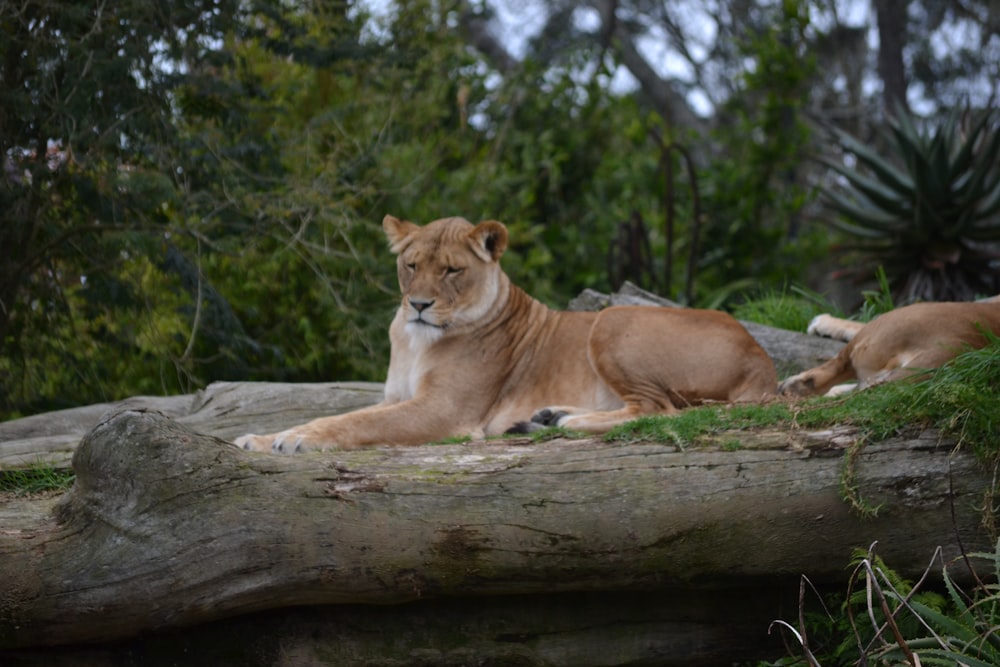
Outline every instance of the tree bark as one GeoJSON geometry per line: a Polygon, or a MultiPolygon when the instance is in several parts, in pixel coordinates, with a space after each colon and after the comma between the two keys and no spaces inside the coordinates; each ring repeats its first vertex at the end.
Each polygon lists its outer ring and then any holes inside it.
{"type": "MultiPolygon", "coordinates": [[[[302,628],[327,627],[313,635],[291,632],[286,640],[312,652],[324,643],[360,647],[380,623],[400,629],[393,642],[376,644],[364,660],[385,665],[391,651],[402,651],[401,664],[460,664],[464,646],[480,660],[507,660],[507,664],[621,664],[638,663],[694,664],[745,657],[776,641],[766,635],[769,620],[795,617],[796,609],[782,605],[803,573],[816,583],[843,583],[851,550],[879,540],[885,561],[906,577],[921,574],[938,545],[947,559],[990,547],[978,510],[991,483],[972,456],[929,433],[866,446],[852,467],[855,492],[880,510],[875,518],[861,518],[840,498],[844,461],[840,447],[854,438],[849,432],[725,433],[720,446],[686,450],[651,442],[609,443],[592,439],[535,443],[525,439],[311,454],[285,458],[245,452],[217,438],[198,433],[156,412],[127,410],[106,418],[84,438],[72,459],[77,482],[58,502],[23,502],[1,517],[0,650],[112,641],[268,610],[324,605],[302,628]],[[589,617],[595,628],[619,627],[601,642],[578,635],[589,617]],[[340,623],[333,630],[318,620],[324,614],[340,623]]],[[[343,656],[314,664],[358,664],[343,656]]]]}
{"type": "Polygon", "coordinates": [[[907,80],[903,55],[903,49],[907,39],[907,16],[909,0],[874,0],[879,38],[878,59],[878,72],[883,84],[883,102],[887,115],[895,116],[898,111],[907,112],[909,108],[907,97],[907,80]]]}
{"type": "Polygon", "coordinates": [[[71,408],[0,423],[0,470],[23,467],[38,463],[68,468],[74,452],[81,439],[108,414],[129,409],[158,411],[197,431],[225,438],[234,438],[247,432],[251,425],[263,432],[274,432],[320,417],[338,414],[377,403],[383,398],[383,384],[367,382],[291,383],[217,382],[194,394],[162,397],[140,396],[117,402],[71,408]]]}

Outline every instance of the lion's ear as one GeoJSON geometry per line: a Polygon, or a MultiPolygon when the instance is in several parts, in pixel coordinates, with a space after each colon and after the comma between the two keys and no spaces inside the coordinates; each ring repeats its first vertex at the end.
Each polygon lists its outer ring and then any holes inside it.
{"type": "Polygon", "coordinates": [[[472,242],[473,250],[485,260],[498,260],[506,249],[508,241],[508,230],[501,222],[491,220],[482,222],[475,226],[470,233],[470,238],[472,242]]]}
{"type": "Polygon", "coordinates": [[[391,215],[386,215],[383,220],[383,229],[390,243],[391,251],[398,254],[404,247],[407,240],[413,232],[420,228],[411,222],[401,220],[391,215]]]}

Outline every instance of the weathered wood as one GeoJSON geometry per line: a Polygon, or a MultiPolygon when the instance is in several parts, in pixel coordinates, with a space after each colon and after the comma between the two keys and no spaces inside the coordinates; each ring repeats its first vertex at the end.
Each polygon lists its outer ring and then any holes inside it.
{"type": "Polygon", "coordinates": [[[289,383],[217,382],[194,394],[164,397],[134,397],[122,401],[68,409],[0,423],[0,470],[41,463],[68,468],[74,451],[82,438],[107,415],[130,409],[158,411],[200,432],[232,439],[245,433],[250,425],[263,431],[275,431],[316,418],[340,413],[377,403],[383,397],[383,384],[367,382],[289,383]]]}
{"type": "MultiPolygon", "coordinates": [[[[743,436],[743,449],[678,449],[644,442],[620,444],[590,440],[545,442],[511,441],[321,453],[284,458],[245,452],[153,412],[129,410],[107,418],[85,437],[74,457],[76,486],[55,504],[55,512],[0,529],[0,649],[114,640],[258,611],[305,605],[402,605],[420,600],[458,609],[484,599],[484,608],[498,608],[496,595],[574,604],[572,595],[615,596],[632,591],[669,596],[674,641],[680,641],[684,615],[705,619],[707,604],[724,631],[733,611],[748,614],[745,604],[732,604],[733,591],[752,590],[806,573],[814,582],[843,582],[850,550],[880,541],[880,553],[905,576],[921,573],[939,544],[948,559],[959,555],[959,539],[969,550],[989,548],[977,508],[991,482],[971,456],[929,434],[867,446],[856,463],[854,485],[868,503],[882,505],[876,518],[860,519],[840,497],[843,454],[835,444],[851,434],[772,433],[743,436]]],[[[776,608],[753,617],[766,643],[766,622],[795,610],[776,608]]],[[[538,657],[530,640],[518,641],[516,632],[504,646],[538,657]]],[[[729,647],[732,659],[747,648],[742,644],[729,647]]],[[[450,637],[453,647],[470,638],[450,637]]]]}

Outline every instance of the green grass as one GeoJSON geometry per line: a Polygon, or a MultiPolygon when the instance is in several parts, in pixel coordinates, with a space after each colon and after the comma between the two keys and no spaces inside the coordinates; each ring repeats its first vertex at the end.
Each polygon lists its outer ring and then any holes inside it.
{"type": "Polygon", "coordinates": [[[794,331],[805,332],[810,321],[817,315],[827,313],[843,316],[839,309],[821,295],[803,288],[793,286],[782,290],[766,290],[754,295],[743,303],[732,307],[732,313],[737,319],[794,331]]]}
{"type": "Polygon", "coordinates": [[[1000,408],[1000,338],[988,334],[989,345],[960,355],[941,368],[928,371],[926,379],[919,382],[893,382],[834,398],[817,398],[798,401],[776,401],[762,405],[706,406],[685,410],[676,415],[644,417],[614,429],[605,436],[610,441],[652,441],[669,443],[684,447],[711,441],[711,436],[726,432],[774,427],[810,429],[844,425],[857,427],[863,440],[872,442],[926,428],[933,428],[957,439],[960,444],[971,447],[983,462],[1000,461],[1000,408]]]}
{"type": "Polygon", "coordinates": [[[473,440],[472,436],[468,435],[461,435],[457,436],[452,436],[440,440],[427,443],[429,445],[448,445],[465,444],[473,440]]]}
{"type": "Polygon", "coordinates": [[[777,402],[763,405],[707,406],[688,409],[674,415],[645,416],[617,427],[607,433],[604,437],[605,441],[622,442],[664,442],[673,444],[681,448],[706,440],[708,436],[730,431],[752,429],[789,423],[793,414],[786,403],[777,402]]]}
{"type": "Polygon", "coordinates": [[[74,473],[68,469],[57,468],[48,464],[39,463],[28,467],[4,470],[0,470],[0,493],[5,493],[17,496],[25,496],[64,491],[71,487],[75,479],[74,473]]]}
{"type": "Polygon", "coordinates": [[[875,277],[878,284],[878,289],[862,291],[864,301],[858,319],[863,322],[868,322],[880,315],[893,310],[895,305],[890,287],[884,269],[880,266],[876,271],[875,277]]]}

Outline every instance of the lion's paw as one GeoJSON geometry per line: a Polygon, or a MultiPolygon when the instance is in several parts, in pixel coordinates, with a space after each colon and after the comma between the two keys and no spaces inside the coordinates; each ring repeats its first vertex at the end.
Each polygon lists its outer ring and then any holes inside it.
{"type": "Polygon", "coordinates": [[[505,435],[524,435],[533,433],[546,428],[544,425],[528,421],[522,421],[514,424],[505,431],[505,435]]]}
{"type": "Polygon", "coordinates": [[[529,434],[547,428],[560,426],[563,418],[569,416],[571,412],[558,408],[544,408],[535,412],[530,419],[530,421],[524,421],[518,422],[511,426],[505,433],[509,435],[529,434]]]}
{"type": "Polygon", "coordinates": [[[303,437],[290,430],[276,434],[260,436],[253,434],[249,434],[238,437],[233,443],[238,447],[249,451],[270,452],[276,454],[298,454],[307,450],[303,437]]]}
{"type": "Polygon", "coordinates": [[[805,373],[801,373],[790,377],[779,383],[778,390],[779,395],[792,396],[810,396],[814,394],[814,380],[805,373]]]}
{"type": "Polygon", "coordinates": [[[864,324],[860,322],[838,318],[828,314],[821,314],[814,317],[810,322],[807,328],[807,333],[811,335],[815,335],[839,340],[844,342],[848,342],[860,331],[864,324]]]}
{"type": "Polygon", "coordinates": [[[563,418],[569,416],[569,412],[564,410],[549,408],[543,408],[532,415],[531,422],[546,427],[554,427],[562,425],[563,418]]]}
{"type": "Polygon", "coordinates": [[[831,323],[831,316],[827,314],[821,314],[813,317],[809,323],[806,330],[806,334],[828,337],[832,336],[830,332],[832,328],[831,323]]]}

